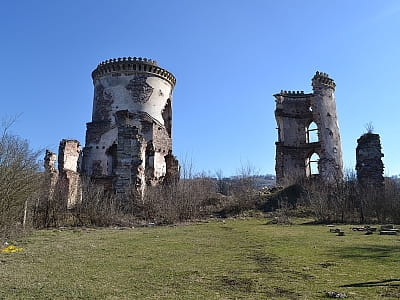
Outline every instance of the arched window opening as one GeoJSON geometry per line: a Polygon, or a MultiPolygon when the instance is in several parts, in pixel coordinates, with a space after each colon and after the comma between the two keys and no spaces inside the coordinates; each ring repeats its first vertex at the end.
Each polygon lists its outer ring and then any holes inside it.
{"type": "Polygon", "coordinates": [[[307,143],[311,143],[318,142],[319,141],[318,136],[318,127],[316,123],[315,122],[311,122],[307,128],[306,131],[306,141],[307,143]]]}
{"type": "Polygon", "coordinates": [[[317,153],[313,153],[308,160],[307,167],[307,176],[309,176],[318,175],[319,173],[318,164],[319,166],[319,159],[320,159],[318,154],[317,153]]]}

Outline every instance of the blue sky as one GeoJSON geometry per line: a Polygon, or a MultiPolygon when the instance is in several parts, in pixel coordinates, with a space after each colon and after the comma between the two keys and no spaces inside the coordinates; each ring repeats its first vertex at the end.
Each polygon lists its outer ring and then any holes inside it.
{"type": "Polygon", "coordinates": [[[317,70],[328,73],[336,82],[336,98],[345,168],[354,168],[356,140],[365,130],[365,123],[372,122],[376,132],[381,135],[386,175],[400,174],[399,137],[400,81],[400,2],[396,0],[376,1],[354,0],[312,0],[186,1],[182,0],[124,1],[83,0],[79,1],[3,1],[0,11],[0,52],[2,59],[0,77],[1,118],[20,115],[11,132],[29,140],[32,148],[57,150],[61,138],[75,138],[84,143],[86,125],[91,119],[93,91],[91,73],[101,61],[111,58],[130,56],[145,57],[157,60],[159,65],[174,74],[177,79],[173,102],[173,124],[174,152],[180,160],[191,160],[197,171],[214,172],[220,168],[225,175],[234,175],[241,165],[251,164],[262,174],[274,174],[276,130],[273,94],[282,90],[303,90],[311,93],[311,78],[317,70]]]}

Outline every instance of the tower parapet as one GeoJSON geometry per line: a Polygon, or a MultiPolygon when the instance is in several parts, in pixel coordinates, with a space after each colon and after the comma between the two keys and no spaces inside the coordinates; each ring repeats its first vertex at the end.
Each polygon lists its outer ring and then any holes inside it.
{"type": "Polygon", "coordinates": [[[336,85],[333,79],[331,79],[327,73],[317,71],[313,78],[312,79],[312,85],[314,88],[318,86],[331,87],[329,88],[335,89],[336,85]]]}
{"type": "Polygon", "coordinates": [[[117,58],[106,60],[100,63],[97,67],[92,73],[92,79],[95,80],[101,77],[106,76],[112,74],[118,75],[119,74],[131,75],[133,73],[146,73],[154,75],[162,78],[166,80],[174,87],[176,82],[176,78],[171,73],[166,70],[162,68],[158,67],[157,62],[154,60],[138,57],[124,57],[122,58],[117,58]]]}
{"type": "Polygon", "coordinates": [[[282,90],[277,94],[273,96],[277,97],[275,96],[280,96],[297,97],[304,97],[306,94],[302,91],[296,90],[298,91],[292,90],[282,90]]]}

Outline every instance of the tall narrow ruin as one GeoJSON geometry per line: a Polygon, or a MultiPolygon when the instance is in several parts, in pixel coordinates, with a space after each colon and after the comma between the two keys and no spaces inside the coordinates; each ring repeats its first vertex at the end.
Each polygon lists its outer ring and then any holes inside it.
{"type": "Polygon", "coordinates": [[[382,149],[379,134],[375,134],[370,132],[364,134],[357,140],[356,157],[356,164],[357,178],[360,183],[364,185],[372,185],[378,187],[384,185],[384,179],[383,175],[384,171],[384,166],[382,160],[383,154],[380,149],[382,149]]]}
{"type": "Polygon", "coordinates": [[[176,81],[174,76],[166,70],[159,67],[155,61],[144,58],[134,58],[129,57],[108,60],[100,63],[92,73],[94,92],[92,121],[87,123],[86,140],[82,159],[81,172],[94,180],[112,188],[117,193],[124,193],[131,189],[142,193],[146,185],[153,185],[179,177],[178,162],[172,154],[172,93],[176,81]]]}
{"type": "Polygon", "coordinates": [[[302,91],[282,91],[274,96],[276,100],[275,116],[278,130],[278,140],[276,144],[276,174],[277,184],[285,186],[294,182],[300,178],[318,176],[324,180],[329,181],[343,178],[343,169],[341,143],[336,110],[335,95],[335,83],[326,73],[316,72],[312,80],[313,93],[306,94],[302,91]]]}
{"type": "Polygon", "coordinates": [[[78,140],[62,139],[59,145],[58,154],[58,168],[56,168],[57,155],[49,150],[46,150],[44,161],[45,177],[45,181],[48,198],[53,198],[56,189],[65,200],[65,204],[66,208],[73,208],[81,199],[80,180],[79,165],[80,167],[81,151],[80,144],[78,140]]]}
{"type": "Polygon", "coordinates": [[[71,140],[63,139],[60,143],[58,153],[58,167],[59,173],[58,186],[64,191],[67,196],[67,208],[73,208],[78,201],[79,203],[81,198],[80,181],[80,175],[79,170],[81,155],[81,149],[79,141],[75,140],[71,140]]]}

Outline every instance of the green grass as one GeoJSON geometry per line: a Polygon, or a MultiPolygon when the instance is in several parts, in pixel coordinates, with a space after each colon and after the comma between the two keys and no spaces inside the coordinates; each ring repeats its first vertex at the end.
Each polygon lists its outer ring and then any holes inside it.
{"type": "Polygon", "coordinates": [[[396,236],[363,235],[359,232],[351,232],[348,225],[340,227],[347,233],[342,238],[328,232],[328,227],[321,225],[266,225],[266,219],[229,219],[224,222],[218,221],[179,226],[126,229],[122,230],[104,229],[50,230],[38,231],[18,243],[25,249],[21,253],[0,254],[0,299],[324,299],[326,291],[345,292],[350,299],[400,299],[400,238],[396,236]]]}

